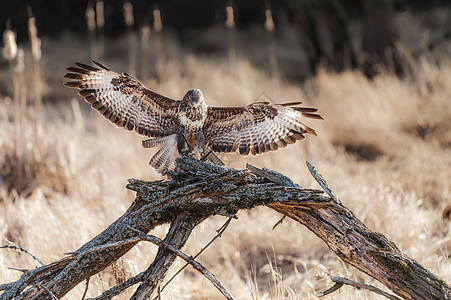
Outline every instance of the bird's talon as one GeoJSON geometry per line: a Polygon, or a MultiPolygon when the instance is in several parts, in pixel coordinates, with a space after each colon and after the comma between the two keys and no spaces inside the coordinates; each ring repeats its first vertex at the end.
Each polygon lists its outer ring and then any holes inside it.
{"type": "Polygon", "coordinates": [[[251,172],[247,172],[242,175],[241,176],[240,180],[241,182],[245,181],[245,178],[249,176],[252,176],[252,173],[251,172]]]}

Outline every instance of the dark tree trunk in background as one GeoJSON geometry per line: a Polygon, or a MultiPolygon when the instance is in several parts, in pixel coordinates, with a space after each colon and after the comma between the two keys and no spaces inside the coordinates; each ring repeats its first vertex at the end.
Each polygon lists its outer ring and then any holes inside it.
{"type": "Polygon", "coordinates": [[[348,19],[341,1],[337,0],[323,0],[324,11],[326,14],[326,23],[332,45],[332,52],[329,60],[334,69],[338,71],[342,71],[347,67],[357,67],[357,61],[351,42],[348,26],[348,19]]]}
{"type": "Polygon", "coordinates": [[[300,34],[300,41],[307,54],[310,65],[310,72],[314,73],[319,64],[323,62],[327,63],[327,66],[336,71],[341,71],[348,67],[357,67],[357,61],[354,49],[352,47],[348,27],[348,19],[346,15],[345,10],[340,0],[323,0],[319,1],[303,0],[297,6],[295,15],[300,34]]]}
{"type": "Polygon", "coordinates": [[[363,34],[363,49],[368,55],[363,62],[364,71],[368,77],[372,77],[377,74],[377,70],[374,64],[381,63],[389,68],[393,68],[394,56],[394,42],[395,38],[394,15],[394,5],[393,0],[364,0],[364,7],[363,34]]]}
{"type": "Polygon", "coordinates": [[[315,10],[311,2],[309,1],[302,1],[300,5],[297,10],[296,17],[300,34],[300,40],[301,44],[305,51],[307,55],[310,68],[309,73],[314,73],[318,64],[319,64],[321,58],[324,54],[320,40],[318,25],[316,21],[315,10]]]}

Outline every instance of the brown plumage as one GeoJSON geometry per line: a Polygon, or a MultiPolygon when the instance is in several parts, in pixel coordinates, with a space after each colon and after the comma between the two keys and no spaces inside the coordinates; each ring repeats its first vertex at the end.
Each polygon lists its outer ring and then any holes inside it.
{"type": "Polygon", "coordinates": [[[181,100],[175,100],[161,95],[146,88],[134,77],[125,73],[121,75],[110,70],[97,62],[93,61],[98,67],[77,63],[75,67],[69,67],[65,78],[72,79],[63,85],[79,89],[79,93],[97,111],[117,126],[136,131],[138,134],[152,138],[142,142],[145,148],[160,146],[160,150],[154,155],[149,163],[161,173],[174,168],[176,158],[188,154],[222,165],[222,161],[212,152],[232,153],[237,151],[242,155],[259,154],[277,150],[304,138],[305,133],[316,135],[315,131],[301,122],[300,117],[323,119],[316,113],[317,109],[298,106],[302,103],[296,102],[281,104],[272,104],[268,102],[256,102],[243,107],[210,107],[205,103],[202,92],[196,89],[189,90],[181,100]]]}

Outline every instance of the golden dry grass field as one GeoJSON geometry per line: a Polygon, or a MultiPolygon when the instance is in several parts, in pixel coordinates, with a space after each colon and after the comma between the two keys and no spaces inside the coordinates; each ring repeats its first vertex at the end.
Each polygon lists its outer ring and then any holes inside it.
{"type": "MultiPolygon", "coordinates": [[[[304,187],[319,188],[305,166],[306,159],[317,168],[343,203],[372,230],[382,233],[408,255],[449,283],[451,279],[451,222],[442,215],[446,207],[451,204],[451,62],[443,61],[439,65],[421,61],[415,63],[416,76],[401,79],[384,71],[371,82],[358,71],[348,71],[338,74],[321,69],[316,76],[300,84],[269,77],[245,61],[240,61],[231,69],[226,62],[190,56],[177,60],[168,60],[160,71],[159,79],[143,80],[146,86],[170,97],[179,98],[190,88],[201,88],[209,105],[245,105],[257,99],[262,91],[275,102],[302,101],[309,106],[317,107],[325,121],[305,120],[317,131],[318,137],[309,136],[304,140],[279,151],[257,157],[221,156],[227,166],[244,169],[246,162],[282,172],[304,187]]],[[[42,127],[36,124],[33,102],[18,112],[13,97],[7,63],[1,71],[0,82],[7,92],[0,95],[0,244],[23,246],[46,263],[59,259],[67,252],[75,250],[100,232],[121,215],[134,200],[134,193],[125,188],[128,177],[154,181],[163,178],[146,164],[155,151],[141,148],[141,137],[114,126],[95,113],[75,92],[62,86],[64,69],[77,61],[89,62],[89,57],[75,37],[67,37],[58,42],[44,40],[41,65],[44,80],[43,93],[47,97],[42,110],[42,127]]],[[[338,275],[385,289],[381,284],[340,260],[321,240],[300,225],[287,219],[273,231],[272,226],[282,217],[268,208],[261,208],[239,213],[226,231],[200,258],[200,262],[216,275],[237,299],[316,299],[316,294],[333,285],[328,277],[338,275]]],[[[147,268],[157,251],[154,245],[140,243],[115,264],[91,279],[88,296],[93,298],[123,279],[130,277],[147,268]]],[[[222,299],[221,295],[205,278],[189,267],[162,292],[162,299],[222,299]]],[[[33,268],[40,265],[26,254],[7,249],[0,249],[0,284],[17,280],[22,272],[10,268],[33,268]]],[[[192,256],[209,241],[226,219],[216,216],[199,225],[183,250],[192,256]]],[[[382,296],[346,286],[324,299],[378,299],[382,296]]],[[[25,79],[19,88],[32,100],[33,78],[30,71],[30,57],[26,51],[25,79]]],[[[104,63],[115,71],[126,71],[125,59],[117,56],[104,63]]],[[[67,295],[65,299],[80,299],[84,289],[83,282],[67,295]]],[[[116,299],[128,299],[133,293],[133,288],[120,295],[116,299]]],[[[166,225],[150,233],[159,236],[164,236],[166,225]]],[[[171,275],[184,263],[178,260],[171,269],[171,275]]]]}

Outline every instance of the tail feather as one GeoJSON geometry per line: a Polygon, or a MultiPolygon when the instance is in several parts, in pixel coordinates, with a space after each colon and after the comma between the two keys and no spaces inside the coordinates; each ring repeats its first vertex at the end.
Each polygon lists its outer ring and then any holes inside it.
{"type": "Polygon", "coordinates": [[[175,144],[176,134],[174,134],[160,138],[150,139],[141,141],[144,148],[151,148],[159,146],[162,147],[167,146],[170,144],[172,145],[174,142],[175,144]]]}
{"type": "Polygon", "coordinates": [[[164,147],[159,150],[152,158],[149,163],[152,167],[156,169],[161,175],[164,171],[171,170],[175,168],[175,158],[179,157],[177,156],[179,155],[173,155],[174,153],[172,152],[176,152],[178,151],[170,148],[164,147]]]}
{"type": "Polygon", "coordinates": [[[156,169],[161,174],[165,171],[174,169],[176,165],[175,159],[181,156],[180,155],[177,148],[177,145],[176,134],[169,136],[157,139],[143,141],[143,147],[150,147],[161,146],[161,148],[151,159],[149,163],[152,167],[156,169]]]}
{"type": "MultiPolygon", "coordinates": [[[[166,171],[175,169],[176,165],[176,158],[180,157],[181,155],[178,150],[177,143],[177,134],[170,135],[160,138],[144,140],[142,143],[143,147],[148,148],[157,147],[161,147],[157,153],[153,156],[149,162],[150,166],[154,167],[161,175],[166,171]]],[[[215,155],[212,151],[205,147],[202,152],[202,160],[208,161],[217,165],[224,166],[224,164],[219,157],[215,155]]]]}

